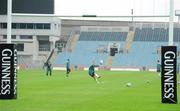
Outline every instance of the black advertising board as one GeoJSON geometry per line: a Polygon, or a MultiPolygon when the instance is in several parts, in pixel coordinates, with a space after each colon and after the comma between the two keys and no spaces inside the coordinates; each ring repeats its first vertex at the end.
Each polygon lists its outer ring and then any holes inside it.
{"type": "Polygon", "coordinates": [[[176,68],[177,56],[176,51],[177,53],[177,47],[175,46],[162,46],[161,49],[162,52],[160,53],[162,54],[161,57],[161,69],[162,67],[161,76],[161,81],[162,97],[162,103],[167,103],[176,104],[177,102],[177,81],[176,68]]]}
{"type": "Polygon", "coordinates": [[[1,51],[0,56],[0,99],[16,99],[17,97],[17,50],[15,49],[15,45],[13,44],[0,44],[0,53],[1,51]]]}

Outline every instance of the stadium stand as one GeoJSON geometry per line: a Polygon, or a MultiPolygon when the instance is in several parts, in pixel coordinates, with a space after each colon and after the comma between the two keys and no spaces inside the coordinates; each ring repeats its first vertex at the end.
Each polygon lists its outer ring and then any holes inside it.
{"type": "MultiPolygon", "coordinates": [[[[88,67],[92,62],[94,60],[95,60],[97,64],[102,60],[104,61],[104,65],[108,66],[117,67],[135,67],[152,68],[156,68],[157,60],[160,60],[160,53],[158,52],[161,46],[166,45],[168,45],[168,28],[154,27],[155,28],[149,27],[137,27],[136,26],[135,31],[123,32],[112,32],[102,31],[104,32],[98,31],[81,31],[78,42],[76,42],[76,46],[72,52],[62,52],[58,57],[56,61],[56,65],[61,65],[65,64],[67,58],[71,59],[71,64],[75,65],[88,67]],[[114,55],[116,56],[110,56],[109,45],[109,44],[114,42],[118,42],[120,45],[120,49],[117,54],[114,55]],[[100,46],[104,46],[105,48],[104,53],[98,53],[97,50],[100,46]],[[122,52],[127,52],[125,53],[122,52]]],[[[174,28],[174,41],[177,46],[180,46],[180,28],[174,28]]]]}

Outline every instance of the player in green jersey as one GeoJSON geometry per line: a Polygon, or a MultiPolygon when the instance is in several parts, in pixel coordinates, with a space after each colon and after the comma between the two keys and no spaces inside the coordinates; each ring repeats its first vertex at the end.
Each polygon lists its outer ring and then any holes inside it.
{"type": "Polygon", "coordinates": [[[102,77],[100,76],[96,73],[95,72],[95,67],[99,67],[99,65],[94,65],[94,64],[90,66],[88,72],[89,75],[94,78],[94,79],[97,83],[101,83],[98,81],[98,78],[102,77]]]}

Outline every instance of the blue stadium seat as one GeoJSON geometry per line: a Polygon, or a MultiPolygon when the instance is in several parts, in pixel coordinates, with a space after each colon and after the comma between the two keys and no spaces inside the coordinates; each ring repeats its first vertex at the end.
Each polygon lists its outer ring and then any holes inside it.
{"type": "Polygon", "coordinates": [[[127,36],[128,32],[81,32],[80,37],[80,39],[78,40],[83,41],[125,41],[127,36]]]}

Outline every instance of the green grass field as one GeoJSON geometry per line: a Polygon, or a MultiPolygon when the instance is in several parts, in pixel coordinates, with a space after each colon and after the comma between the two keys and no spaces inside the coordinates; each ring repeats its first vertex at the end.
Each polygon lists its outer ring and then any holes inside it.
{"type": "MultiPolygon", "coordinates": [[[[18,96],[17,100],[0,100],[0,111],[180,111],[180,103],[176,104],[161,104],[161,97],[160,78],[157,73],[149,72],[121,72],[101,71],[96,72],[100,74],[103,77],[99,79],[104,83],[98,85],[93,79],[88,76],[86,71],[73,71],[69,78],[65,77],[65,71],[54,71],[53,76],[49,77],[45,75],[45,71],[41,70],[28,70],[26,71],[19,71],[18,76],[18,96]],[[127,87],[125,83],[132,82],[132,87],[127,87]],[[148,85],[147,81],[151,81],[148,85]]],[[[180,102],[180,84],[178,84],[178,99],[180,102]]]]}

